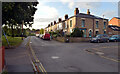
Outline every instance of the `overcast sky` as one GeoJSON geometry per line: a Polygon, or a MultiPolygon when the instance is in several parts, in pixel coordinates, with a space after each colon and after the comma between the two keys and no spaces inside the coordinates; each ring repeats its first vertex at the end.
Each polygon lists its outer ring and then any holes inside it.
{"type": "Polygon", "coordinates": [[[74,15],[74,10],[77,6],[79,8],[79,12],[82,13],[87,13],[87,9],[90,9],[91,14],[101,17],[103,17],[104,14],[106,19],[107,17],[109,20],[113,17],[117,17],[118,15],[118,3],[117,1],[119,0],[109,0],[109,3],[108,0],[106,0],[106,2],[101,1],[103,0],[84,0],[84,2],[81,0],[43,0],[45,1],[41,0],[38,0],[39,3],[37,7],[37,10],[34,16],[34,23],[32,27],[32,28],[39,29],[47,27],[47,25],[54,21],[54,20],[57,21],[58,21],[58,18],[60,18],[64,19],[64,15],[67,14],[68,14],[68,17],[70,17],[74,15]]]}

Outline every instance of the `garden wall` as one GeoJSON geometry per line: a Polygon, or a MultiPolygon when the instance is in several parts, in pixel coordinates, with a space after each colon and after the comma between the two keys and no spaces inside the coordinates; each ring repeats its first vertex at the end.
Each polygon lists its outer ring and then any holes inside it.
{"type": "Polygon", "coordinates": [[[61,42],[65,42],[66,39],[69,39],[69,42],[89,42],[90,38],[77,37],[65,37],[67,38],[63,37],[59,37],[55,38],[52,38],[55,40],[61,42]]]}

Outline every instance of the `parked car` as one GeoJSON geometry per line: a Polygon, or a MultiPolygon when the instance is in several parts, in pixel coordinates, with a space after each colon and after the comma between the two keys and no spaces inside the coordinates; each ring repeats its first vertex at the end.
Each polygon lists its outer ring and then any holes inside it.
{"type": "Polygon", "coordinates": [[[112,35],[109,39],[110,41],[119,42],[120,42],[120,35],[112,35]]]}
{"type": "Polygon", "coordinates": [[[109,36],[106,34],[98,34],[97,36],[90,39],[90,42],[98,42],[96,43],[105,42],[109,42],[109,36]]]}
{"type": "Polygon", "coordinates": [[[50,40],[51,38],[50,39],[50,34],[49,33],[45,33],[47,34],[43,35],[43,39],[46,40],[50,40]]]}

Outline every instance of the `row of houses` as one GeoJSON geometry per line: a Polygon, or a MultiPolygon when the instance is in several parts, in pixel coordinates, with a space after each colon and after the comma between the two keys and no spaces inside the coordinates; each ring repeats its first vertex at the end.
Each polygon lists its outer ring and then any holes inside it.
{"type": "Polygon", "coordinates": [[[45,34],[47,32],[56,32],[57,30],[61,31],[65,34],[70,35],[76,27],[77,28],[78,28],[83,31],[83,36],[86,37],[92,37],[98,34],[108,34],[109,31],[108,30],[109,27],[108,26],[109,22],[108,24],[108,19],[99,17],[91,14],[89,9],[88,9],[86,14],[84,13],[80,13],[78,8],[75,8],[74,13],[74,15],[70,17],[69,18],[67,13],[64,17],[64,20],[63,20],[60,18],[59,17],[58,22],[55,21],[50,23],[44,30],[45,30],[45,34]]]}

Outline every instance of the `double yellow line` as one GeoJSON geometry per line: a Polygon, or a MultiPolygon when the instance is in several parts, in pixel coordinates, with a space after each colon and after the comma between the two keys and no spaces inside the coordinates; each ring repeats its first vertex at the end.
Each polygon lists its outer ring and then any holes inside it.
{"type": "Polygon", "coordinates": [[[30,44],[31,38],[30,36],[29,41],[29,46],[33,56],[35,60],[35,62],[39,63],[40,64],[39,67],[43,74],[47,74],[47,72],[43,66],[40,62],[36,55],[35,54],[35,53],[30,44]]]}

